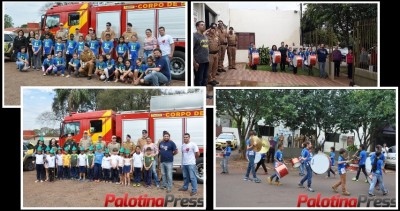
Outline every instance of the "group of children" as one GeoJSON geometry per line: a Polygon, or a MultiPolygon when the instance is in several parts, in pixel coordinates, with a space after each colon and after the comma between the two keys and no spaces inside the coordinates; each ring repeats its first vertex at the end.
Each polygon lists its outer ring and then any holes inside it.
{"type": "MultiPolygon", "coordinates": [[[[78,42],[74,40],[74,35],[70,34],[70,38],[65,44],[59,36],[55,44],[47,33],[45,39],[41,41],[37,33],[32,41],[33,58],[32,69],[37,70],[42,69],[44,76],[49,75],[59,75],[69,77],[74,73],[77,78],[79,75],[79,68],[85,65],[80,58],[86,44],[94,54],[96,58],[95,70],[93,70],[100,80],[104,80],[104,82],[114,81],[116,82],[121,81],[127,83],[131,83],[135,85],[141,84],[145,84],[143,77],[151,71],[146,69],[155,67],[153,56],[147,56],[145,61],[138,57],[138,53],[140,49],[140,45],[137,40],[137,36],[133,35],[129,43],[125,43],[124,37],[119,37],[119,42],[114,51],[114,43],[110,40],[103,41],[101,45],[97,39],[94,39],[85,43],[81,35],[78,42]],[[112,59],[114,53],[117,57],[117,62],[112,59]],[[43,61],[41,65],[40,59],[43,54],[43,61]],[[98,53],[101,47],[102,54],[98,53]],[[68,74],[65,75],[66,70],[68,74]]],[[[26,48],[22,47],[20,52],[17,55],[17,59],[16,63],[19,71],[25,71],[29,69],[29,55],[26,48]]]]}
{"type": "Polygon", "coordinates": [[[101,145],[97,145],[96,150],[93,154],[93,146],[90,146],[88,151],[85,155],[85,151],[83,147],[80,148],[80,154],[77,154],[77,150],[75,146],[72,149],[72,154],[68,154],[69,148],[66,146],[63,152],[60,146],[56,152],[48,147],[46,149],[46,154],[42,154],[43,147],[39,146],[35,155],[36,161],[37,180],[35,182],[40,182],[47,181],[54,182],[56,177],[59,180],[63,180],[67,179],[85,181],[87,178],[89,181],[100,182],[101,179],[106,183],[110,183],[121,184],[129,187],[131,183],[130,174],[134,173],[133,187],[140,187],[142,171],[144,169],[144,180],[146,188],[151,188],[152,174],[152,166],[155,158],[152,156],[150,147],[147,148],[144,155],[141,152],[140,146],[136,147],[135,152],[131,157],[129,149],[120,149],[114,148],[112,153],[110,153],[107,148],[103,153],[101,145]]]}

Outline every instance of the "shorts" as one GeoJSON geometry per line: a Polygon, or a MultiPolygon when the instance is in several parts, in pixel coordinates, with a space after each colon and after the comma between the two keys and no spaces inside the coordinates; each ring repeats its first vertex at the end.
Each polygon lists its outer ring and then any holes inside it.
{"type": "Polygon", "coordinates": [[[123,174],[123,167],[118,167],[118,170],[119,174],[123,174]]]}
{"type": "Polygon", "coordinates": [[[86,171],[86,167],[84,166],[79,166],[79,173],[85,173],[86,171]]]}
{"type": "Polygon", "coordinates": [[[130,164],[129,166],[124,166],[123,169],[123,173],[130,173],[131,169],[131,168],[130,164]]]}
{"type": "Polygon", "coordinates": [[[138,77],[142,77],[142,78],[146,75],[145,74],[144,72],[139,72],[138,75],[138,77]],[[142,76],[142,75],[143,75],[144,76],[142,76]]]}

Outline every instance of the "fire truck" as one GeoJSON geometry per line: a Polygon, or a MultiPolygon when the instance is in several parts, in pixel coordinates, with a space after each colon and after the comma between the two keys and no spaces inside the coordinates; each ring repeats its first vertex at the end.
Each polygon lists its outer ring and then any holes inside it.
{"type": "MultiPolygon", "coordinates": [[[[111,29],[115,31],[117,39],[124,33],[128,22],[132,23],[133,30],[137,32],[140,43],[142,47],[145,36],[145,29],[151,29],[156,38],[158,34],[158,28],[161,26],[165,27],[166,33],[172,36],[174,40],[175,48],[173,58],[170,63],[171,67],[171,74],[173,79],[184,79],[185,75],[185,63],[186,7],[185,2],[144,2],[146,3],[127,4],[105,3],[80,3],[64,5],[55,5],[48,9],[41,19],[41,29],[44,33],[45,26],[49,27],[49,31],[55,35],[60,28],[58,23],[63,23],[63,27],[68,29],[68,34],[74,34],[77,27],[84,36],[88,34],[90,26],[94,29],[98,38],[100,38],[102,33],[106,28],[106,23],[111,22],[111,29]]],[[[143,56],[143,49],[139,52],[139,56],[143,56]]],[[[115,40],[115,46],[118,40],[115,40]]]]}
{"type": "Polygon", "coordinates": [[[169,131],[170,137],[175,143],[178,149],[178,154],[174,156],[174,162],[173,166],[175,172],[181,172],[182,156],[181,148],[183,141],[183,136],[185,132],[190,134],[190,141],[197,144],[200,152],[200,156],[196,161],[197,171],[196,175],[199,182],[203,182],[203,177],[205,170],[203,167],[203,159],[205,155],[205,139],[204,135],[205,129],[205,124],[203,97],[201,94],[195,93],[193,94],[178,95],[156,96],[152,97],[150,101],[150,111],[126,111],[118,112],[111,110],[104,110],[81,113],[71,113],[65,117],[60,126],[60,135],[59,140],[60,146],[64,145],[68,134],[72,134],[73,139],[78,143],[82,137],[84,131],[87,131],[91,137],[93,143],[97,142],[99,135],[102,135],[104,141],[108,144],[111,140],[112,135],[117,135],[117,142],[122,143],[128,134],[132,137],[132,141],[136,144],[138,139],[142,137],[142,130],[147,130],[150,138],[156,143],[163,138],[163,131],[169,131]]]}

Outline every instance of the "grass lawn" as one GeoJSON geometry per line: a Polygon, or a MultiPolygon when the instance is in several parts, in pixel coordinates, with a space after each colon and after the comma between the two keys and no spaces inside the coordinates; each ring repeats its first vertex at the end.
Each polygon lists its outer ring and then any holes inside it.
{"type": "MultiPolygon", "coordinates": [[[[257,70],[268,71],[272,72],[272,66],[268,65],[257,65],[257,70]]],[[[306,66],[304,70],[301,69],[303,68],[297,68],[297,75],[304,75],[308,76],[308,69],[306,66]]],[[[313,68],[313,76],[315,77],[319,77],[319,69],[315,68],[315,65],[313,68]]],[[[285,72],[289,74],[293,74],[293,73],[292,69],[287,66],[285,68],[285,72]]],[[[340,72],[342,73],[346,73],[347,75],[347,67],[343,67],[342,65],[340,72]]],[[[277,67],[277,71],[281,73],[279,64],[277,67]]],[[[246,69],[252,69],[247,65],[246,65],[246,69]]],[[[327,68],[326,66],[326,71],[328,71],[327,68]]]]}

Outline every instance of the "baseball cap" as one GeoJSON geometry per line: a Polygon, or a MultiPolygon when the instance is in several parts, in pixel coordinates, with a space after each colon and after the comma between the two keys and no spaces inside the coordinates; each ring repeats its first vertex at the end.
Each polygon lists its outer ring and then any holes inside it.
{"type": "Polygon", "coordinates": [[[60,26],[64,25],[62,24],[64,23],[59,23],[60,26]]]}
{"type": "Polygon", "coordinates": [[[115,134],[114,136],[113,134],[112,138],[116,138],[115,134]]]}
{"type": "Polygon", "coordinates": [[[98,135],[99,138],[102,138],[102,135],[98,135]]]}
{"type": "Polygon", "coordinates": [[[84,134],[87,134],[89,132],[86,130],[85,129],[84,134]]]}
{"type": "Polygon", "coordinates": [[[92,26],[91,28],[90,26],[89,30],[93,30],[92,26]]]}

